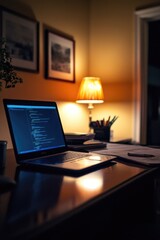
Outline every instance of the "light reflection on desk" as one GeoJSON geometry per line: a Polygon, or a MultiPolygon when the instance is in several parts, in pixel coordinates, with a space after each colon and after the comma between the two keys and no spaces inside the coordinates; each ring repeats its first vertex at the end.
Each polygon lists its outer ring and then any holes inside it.
{"type": "Polygon", "coordinates": [[[63,203],[64,208],[68,208],[67,209],[80,206],[78,205],[88,200],[92,197],[94,197],[101,193],[103,186],[103,181],[104,177],[103,175],[103,171],[99,170],[100,171],[90,173],[82,176],[78,178],[72,178],[65,176],[63,180],[63,184],[61,190],[59,198],[59,202],[63,203]]]}
{"type": "Polygon", "coordinates": [[[58,175],[50,173],[45,173],[26,171],[23,170],[17,171],[17,185],[11,196],[8,209],[8,213],[6,217],[6,233],[10,232],[12,234],[21,233],[26,234],[24,233],[37,227],[41,228],[42,225],[50,221],[54,224],[58,219],[70,212],[77,209],[85,204],[92,199],[99,197],[105,192],[121,183],[125,182],[128,177],[135,176],[135,170],[137,174],[145,170],[139,168],[138,170],[119,163],[117,164],[97,171],[86,174],[80,177],[74,177],[58,175]]]}
{"type": "Polygon", "coordinates": [[[87,193],[87,191],[90,195],[90,193],[94,193],[94,194],[101,191],[101,190],[103,186],[103,180],[101,172],[100,171],[96,173],[92,173],[94,174],[88,176],[87,174],[86,176],[79,178],[76,182],[76,187],[79,193],[80,191],[83,195],[87,193]]]}
{"type": "MultiPolygon", "coordinates": [[[[46,228],[55,230],[58,223],[60,227],[66,224],[65,219],[69,220],[73,216],[78,219],[79,217],[78,213],[81,213],[81,210],[88,210],[88,207],[95,203],[102,204],[99,200],[103,199],[107,200],[112,193],[117,192],[125,186],[140,177],[150,173],[150,169],[132,166],[117,162],[117,164],[89,173],[79,177],[72,177],[60,175],[52,173],[44,173],[19,170],[21,171],[17,173],[17,184],[11,192],[0,195],[1,211],[1,216],[0,235],[2,239],[14,240],[6,237],[14,237],[14,239],[31,239],[30,237],[33,233],[33,239],[36,234],[45,233],[46,228]]],[[[13,151],[7,151],[7,162],[5,170],[5,175],[14,178],[14,174],[16,166],[13,151]]],[[[110,208],[110,204],[106,207],[110,208]]]]}

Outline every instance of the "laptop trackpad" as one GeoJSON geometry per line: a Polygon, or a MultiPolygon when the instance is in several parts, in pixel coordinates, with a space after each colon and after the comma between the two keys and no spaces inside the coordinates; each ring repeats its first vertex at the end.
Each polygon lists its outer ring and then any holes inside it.
{"type": "Polygon", "coordinates": [[[115,156],[104,156],[94,155],[92,156],[91,156],[83,158],[78,159],[71,161],[66,162],[59,164],[55,164],[54,167],[63,168],[69,169],[78,170],[89,167],[99,164],[108,163],[112,160],[115,159],[115,156]]]}

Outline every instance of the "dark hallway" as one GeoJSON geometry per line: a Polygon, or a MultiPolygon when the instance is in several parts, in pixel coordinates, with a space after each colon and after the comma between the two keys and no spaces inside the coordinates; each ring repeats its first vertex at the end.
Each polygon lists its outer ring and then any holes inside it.
{"type": "Polygon", "coordinates": [[[158,21],[153,21],[149,22],[148,27],[149,25],[149,31],[148,56],[148,99],[147,120],[147,144],[150,145],[160,145],[160,20],[156,20],[158,21]]]}

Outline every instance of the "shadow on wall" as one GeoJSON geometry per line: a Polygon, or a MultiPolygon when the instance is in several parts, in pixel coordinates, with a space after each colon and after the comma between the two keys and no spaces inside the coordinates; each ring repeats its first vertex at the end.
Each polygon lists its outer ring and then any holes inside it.
{"type": "Polygon", "coordinates": [[[35,14],[34,13],[32,9],[28,5],[17,0],[12,0],[12,5],[10,0],[0,0],[0,5],[4,6],[5,7],[14,11],[19,12],[23,14],[28,17],[32,17],[31,18],[36,20],[35,14]]]}

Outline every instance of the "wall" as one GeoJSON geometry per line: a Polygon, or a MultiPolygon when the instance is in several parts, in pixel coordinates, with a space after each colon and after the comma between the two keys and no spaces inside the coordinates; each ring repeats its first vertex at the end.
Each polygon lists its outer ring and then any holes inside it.
{"type": "Polygon", "coordinates": [[[90,0],[90,13],[89,56],[89,75],[98,75],[102,80],[104,85],[105,99],[105,103],[103,104],[103,108],[99,105],[95,110],[96,117],[103,112],[103,115],[119,115],[119,118],[113,126],[114,136],[117,138],[132,138],[133,134],[133,115],[134,111],[133,100],[133,86],[135,71],[135,20],[134,11],[138,8],[142,8],[157,2],[158,1],[148,0],[90,0]]]}
{"type": "Polygon", "coordinates": [[[39,73],[31,73],[19,71],[19,75],[24,79],[24,84],[17,85],[15,89],[4,89],[0,95],[0,138],[9,140],[9,147],[11,147],[10,139],[2,104],[2,99],[6,97],[13,98],[39,99],[50,100],[57,100],[61,116],[66,131],[86,131],[88,128],[88,114],[86,105],[74,104],[76,97],[80,81],[85,75],[95,75],[101,77],[104,89],[105,97],[105,104],[95,105],[93,112],[93,120],[99,119],[103,117],[118,115],[119,117],[113,127],[114,136],[119,139],[128,138],[132,138],[133,132],[133,105],[132,86],[134,79],[134,52],[135,44],[134,40],[135,36],[134,16],[134,12],[137,7],[142,7],[150,3],[156,2],[152,0],[87,0],[20,0],[12,0],[12,5],[10,0],[0,0],[0,4],[29,16],[40,22],[40,67],[39,73]],[[50,80],[44,78],[44,65],[43,28],[44,23],[63,32],[73,36],[76,42],[76,53],[75,57],[76,63],[76,82],[72,83],[50,80]],[[66,103],[73,104],[76,113],[71,115],[69,110],[66,107],[66,103]]]}
{"type": "Polygon", "coordinates": [[[12,147],[2,103],[3,98],[37,99],[54,100],[60,103],[59,108],[65,130],[66,131],[81,131],[83,132],[88,130],[88,116],[87,107],[83,105],[75,104],[74,103],[76,99],[79,83],[83,76],[88,75],[88,36],[89,32],[88,29],[89,25],[88,14],[88,2],[85,0],[76,1],[72,0],[21,0],[12,0],[12,5],[10,0],[0,0],[0,4],[10,9],[14,10],[34,19],[40,23],[40,37],[39,42],[40,44],[39,73],[33,73],[18,71],[18,75],[23,78],[23,84],[19,84],[13,89],[4,89],[0,94],[0,139],[6,139],[8,142],[8,147],[12,147]],[[45,79],[44,76],[44,65],[45,63],[43,41],[43,26],[44,24],[59,30],[73,37],[76,43],[76,52],[75,56],[76,70],[76,82],[74,83],[45,79]],[[66,102],[70,105],[72,101],[72,110],[74,104],[74,112],[67,110],[66,112],[66,102]]]}

